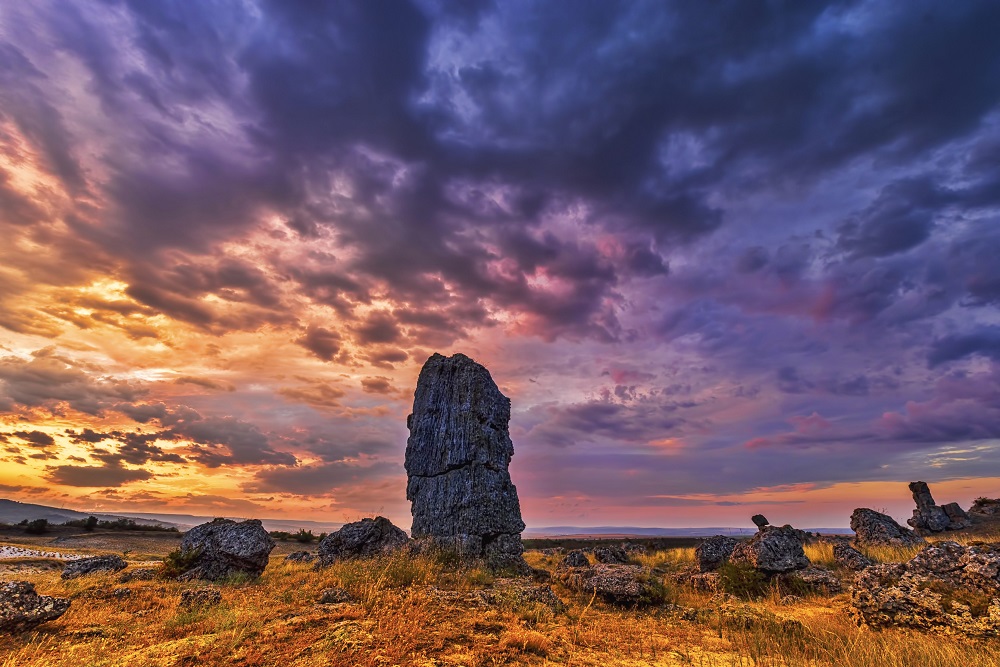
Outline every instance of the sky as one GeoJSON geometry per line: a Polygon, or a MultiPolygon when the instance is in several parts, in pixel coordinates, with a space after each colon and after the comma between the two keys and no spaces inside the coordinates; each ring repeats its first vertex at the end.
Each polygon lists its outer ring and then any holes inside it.
{"type": "Polygon", "coordinates": [[[463,352],[483,363],[512,402],[513,475],[527,526],[749,526],[754,512],[799,526],[846,526],[853,507],[869,506],[905,519],[913,505],[905,483],[925,479],[940,503],[1000,496],[1000,4],[994,2],[526,2],[40,1],[0,4],[0,497],[87,510],[185,513],[347,521],[380,513],[409,528],[403,458],[416,375],[430,354],[463,352]]]}

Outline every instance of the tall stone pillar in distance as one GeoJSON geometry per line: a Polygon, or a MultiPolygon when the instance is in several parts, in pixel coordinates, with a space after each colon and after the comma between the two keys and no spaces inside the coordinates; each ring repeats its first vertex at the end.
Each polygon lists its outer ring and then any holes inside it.
{"type": "Polygon", "coordinates": [[[413,411],[406,422],[410,432],[405,455],[405,467],[408,475],[407,492],[413,518],[411,534],[414,539],[429,538],[442,547],[458,549],[465,557],[485,559],[492,567],[525,569],[520,533],[524,530],[517,493],[508,471],[513,445],[509,435],[510,400],[502,394],[486,368],[461,353],[446,357],[434,353],[423,366],[415,389],[413,411]]]}

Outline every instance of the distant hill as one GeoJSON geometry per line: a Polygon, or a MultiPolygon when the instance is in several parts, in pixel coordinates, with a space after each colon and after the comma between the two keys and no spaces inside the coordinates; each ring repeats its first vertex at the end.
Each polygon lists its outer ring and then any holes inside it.
{"type": "MultiPolygon", "coordinates": [[[[163,513],[144,513],[110,514],[94,512],[82,512],[74,510],[20,502],[6,499],[0,499],[0,523],[15,524],[24,520],[45,519],[54,524],[60,524],[68,521],[84,519],[92,515],[101,520],[133,519],[139,525],[166,527],[174,527],[182,531],[212,520],[216,516],[205,516],[163,513]]],[[[279,519],[262,519],[262,523],[266,530],[275,531],[296,532],[301,529],[310,530],[315,534],[334,531],[342,527],[342,523],[279,519]]],[[[248,517],[225,517],[240,520],[248,517]]]]}

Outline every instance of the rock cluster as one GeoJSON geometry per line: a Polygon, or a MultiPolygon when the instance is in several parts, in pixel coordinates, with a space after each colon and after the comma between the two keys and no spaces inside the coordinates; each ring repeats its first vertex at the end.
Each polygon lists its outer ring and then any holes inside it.
{"type": "Polygon", "coordinates": [[[374,518],[365,518],[360,521],[346,524],[341,529],[326,536],[319,544],[317,557],[319,566],[327,566],[335,562],[360,557],[369,557],[391,552],[407,545],[409,539],[405,532],[384,517],[378,516],[374,518]]]}
{"type": "Polygon", "coordinates": [[[745,563],[767,574],[774,574],[801,570],[811,565],[803,550],[802,532],[788,525],[779,527],[775,526],[763,526],[751,539],[737,543],[730,556],[730,563],[745,563]]]}
{"type": "Polygon", "coordinates": [[[941,542],[926,547],[907,563],[874,565],[858,574],[851,592],[851,614],[861,623],[872,627],[903,626],[921,629],[942,629],[972,636],[996,636],[1000,631],[1000,545],[962,546],[954,542],[941,542]]]}
{"type": "Polygon", "coordinates": [[[936,505],[927,484],[923,480],[909,483],[909,488],[917,506],[913,512],[913,516],[906,521],[915,531],[919,535],[928,535],[950,530],[958,530],[970,527],[972,523],[969,517],[957,503],[949,503],[943,506],[936,505]]]}
{"type": "Polygon", "coordinates": [[[647,568],[636,565],[597,564],[597,565],[564,569],[556,575],[568,587],[579,592],[594,594],[609,602],[624,604],[630,604],[655,601],[657,593],[652,572],[647,568]]]}
{"type": "Polygon", "coordinates": [[[628,554],[623,547],[611,545],[613,546],[597,547],[593,550],[595,560],[599,563],[608,564],[627,564],[629,559],[628,554]]]}
{"type": "Polygon", "coordinates": [[[558,568],[566,568],[589,567],[590,563],[586,553],[582,550],[573,550],[566,554],[566,555],[559,564],[558,568]]]}
{"type": "Polygon", "coordinates": [[[182,591],[179,603],[179,608],[188,610],[215,605],[220,603],[222,598],[221,593],[218,589],[210,588],[206,587],[182,591]]]}
{"type": "Polygon", "coordinates": [[[119,578],[119,583],[128,583],[138,581],[151,581],[156,579],[160,574],[160,570],[153,568],[137,568],[132,570],[128,570],[122,573],[119,578]]]}
{"type": "Polygon", "coordinates": [[[275,546],[275,542],[263,527],[260,520],[237,522],[227,519],[218,518],[210,522],[199,525],[185,533],[180,548],[182,558],[191,558],[190,567],[181,575],[181,579],[195,579],[218,580],[234,575],[246,575],[256,578],[262,574],[268,563],[269,554],[275,546]]]}
{"type": "Polygon", "coordinates": [[[0,632],[21,632],[33,629],[42,623],[59,618],[66,612],[70,605],[70,600],[36,594],[33,583],[22,581],[16,581],[0,584],[0,632]]]}
{"type": "Polygon", "coordinates": [[[769,525],[769,521],[764,515],[760,514],[756,514],[751,517],[752,522],[759,528],[757,529],[762,529],[769,525]]]}
{"type": "Polygon", "coordinates": [[[721,565],[728,561],[738,543],[736,539],[726,536],[718,535],[702,541],[695,549],[695,553],[700,572],[709,572],[717,570],[721,565]]]}
{"type": "Polygon", "coordinates": [[[974,516],[982,518],[995,516],[1000,514],[1000,499],[993,499],[984,497],[980,497],[974,500],[973,504],[968,511],[968,515],[974,516]]]}
{"type": "Polygon", "coordinates": [[[525,569],[520,533],[524,530],[517,493],[508,471],[513,445],[509,435],[510,400],[502,394],[485,367],[462,354],[446,357],[434,353],[421,368],[414,397],[413,411],[406,421],[410,432],[405,453],[405,466],[408,476],[407,497],[412,503],[412,537],[428,538],[442,546],[456,549],[467,557],[484,558],[495,567],[525,569]]]}
{"type": "Polygon", "coordinates": [[[869,545],[883,545],[901,547],[924,544],[925,540],[912,531],[898,524],[892,517],[868,508],[859,508],[854,510],[851,517],[850,526],[855,533],[855,543],[862,546],[869,545]]]}
{"type": "Polygon", "coordinates": [[[72,579],[100,572],[116,572],[126,568],[127,564],[121,556],[113,555],[103,555],[85,558],[69,562],[65,567],[61,575],[61,579],[72,579]]]}

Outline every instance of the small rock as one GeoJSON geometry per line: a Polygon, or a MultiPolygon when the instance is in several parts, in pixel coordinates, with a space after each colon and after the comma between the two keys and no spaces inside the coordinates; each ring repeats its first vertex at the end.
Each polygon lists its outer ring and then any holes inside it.
{"type": "Polygon", "coordinates": [[[346,589],[338,587],[334,587],[330,588],[327,588],[322,591],[318,600],[318,604],[335,604],[352,602],[354,598],[346,589]]]}
{"type": "Polygon", "coordinates": [[[811,564],[803,551],[802,532],[786,525],[781,527],[765,526],[751,538],[736,545],[730,557],[730,562],[748,564],[756,569],[766,573],[779,573],[806,568],[811,564]]]}
{"type": "Polygon", "coordinates": [[[522,579],[495,579],[492,588],[479,591],[479,598],[488,606],[511,604],[518,606],[526,604],[538,604],[545,605],[555,613],[559,613],[565,610],[566,605],[554,592],[548,584],[539,585],[525,584],[522,579]]]}
{"type": "Polygon", "coordinates": [[[22,581],[15,581],[0,584],[0,631],[9,632],[21,632],[33,629],[44,622],[57,619],[65,613],[71,604],[69,599],[37,595],[33,583],[22,581]]]}
{"type": "Polygon", "coordinates": [[[872,560],[856,549],[847,544],[839,542],[833,546],[833,556],[838,564],[847,569],[854,571],[860,571],[874,564],[872,560]]]}
{"type": "Polygon", "coordinates": [[[734,538],[722,535],[718,535],[705,540],[696,547],[695,552],[701,572],[708,572],[717,570],[721,565],[728,561],[739,542],[734,538]]]}
{"type": "Polygon", "coordinates": [[[287,555],[284,560],[287,562],[292,562],[307,563],[312,562],[316,559],[316,555],[314,553],[307,551],[296,551],[287,555]]]}
{"type": "Polygon", "coordinates": [[[761,529],[769,525],[769,522],[765,516],[761,514],[756,514],[751,517],[752,522],[760,529],[761,529]]]}
{"type": "Polygon", "coordinates": [[[558,565],[559,568],[570,568],[589,567],[590,563],[586,553],[582,550],[573,550],[566,554],[566,555],[558,565]]]}
{"type": "Polygon", "coordinates": [[[69,562],[64,569],[61,576],[62,579],[72,579],[100,572],[114,572],[122,570],[126,568],[127,564],[120,556],[114,555],[104,555],[86,558],[69,562]]]}
{"type": "Polygon", "coordinates": [[[159,577],[159,570],[155,568],[138,568],[131,570],[127,570],[120,575],[119,580],[120,583],[127,583],[135,581],[152,581],[159,577]]]}
{"type": "Polygon", "coordinates": [[[650,601],[656,596],[651,571],[645,567],[633,565],[620,565],[598,564],[588,568],[573,568],[564,570],[560,577],[567,586],[582,593],[594,593],[609,602],[626,604],[650,601]]]}
{"type": "Polygon", "coordinates": [[[595,559],[598,563],[611,564],[628,564],[628,555],[622,547],[616,546],[607,546],[605,547],[596,547],[593,551],[595,559]]]}
{"type": "Polygon", "coordinates": [[[968,511],[968,514],[981,518],[986,517],[992,517],[1000,514],[1000,498],[994,499],[984,497],[980,497],[974,500],[973,504],[968,511]]]}
{"type": "Polygon", "coordinates": [[[188,610],[215,605],[221,603],[221,592],[217,589],[208,587],[182,591],[179,606],[180,608],[188,610]]]}
{"type": "Polygon", "coordinates": [[[387,553],[407,546],[409,539],[405,532],[391,523],[388,519],[379,516],[374,518],[365,518],[360,521],[346,524],[339,530],[330,534],[320,542],[318,550],[318,565],[324,567],[340,560],[362,557],[369,557],[387,553]]]}

